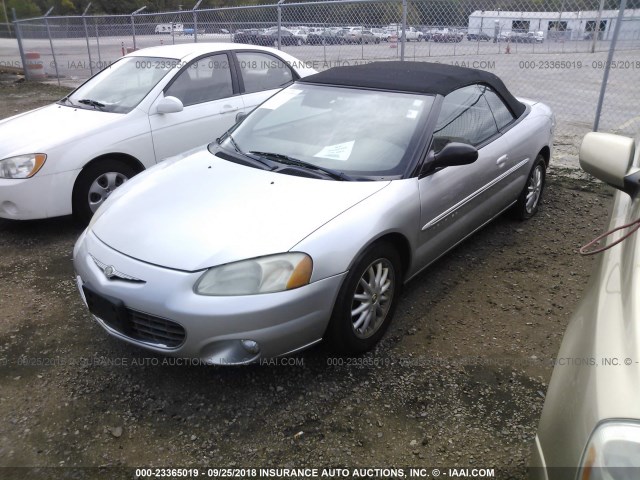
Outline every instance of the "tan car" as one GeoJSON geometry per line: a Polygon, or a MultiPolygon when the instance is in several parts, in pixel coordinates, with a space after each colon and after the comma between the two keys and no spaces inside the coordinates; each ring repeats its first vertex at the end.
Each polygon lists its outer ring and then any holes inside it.
{"type": "Polygon", "coordinates": [[[580,152],[581,167],[587,172],[617,189],[607,231],[635,222],[633,226],[615,232],[599,245],[612,247],[600,253],[586,292],[565,333],[549,386],[533,451],[529,473],[530,479],[613,480],[640,479],[640,306],[638,291],[640,287],[640,237],[636,232],[616,245],[610,246],[638,225],[640,216],[640,151],[630,138],[604,133],[589,133],[584,138],[580,152]]]}

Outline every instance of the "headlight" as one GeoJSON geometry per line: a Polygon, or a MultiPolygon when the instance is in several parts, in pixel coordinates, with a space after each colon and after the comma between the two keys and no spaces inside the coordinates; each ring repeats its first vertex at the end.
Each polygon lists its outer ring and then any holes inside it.
{"type": "Polygon", "coordinates": [[[196,283],[194,289],[197,294],[215,296],[224,296],[247,295],[277,292],[297,288],[309,283],[313,267],[312,260],[309,256],[303,253],[285,253],[231,263],[212,268],[205,272],[196,283]]]}
{"type": "Polygon", "coordinates": [[[13,179],[21,179],[30,178],[38,172],[44,164],[47,158],[46,154],[39,154],[29,154],[12,157],[0,160],[0,178],[13,179]]]}
{"type": "Polygon", "coordinates": [[[628,421],[613,421],[603,423],[596,428],[590,438],[582,458],[578,480],[632,480],[637,479],[640,472],[640,424],[633,423],[628,421]]]}

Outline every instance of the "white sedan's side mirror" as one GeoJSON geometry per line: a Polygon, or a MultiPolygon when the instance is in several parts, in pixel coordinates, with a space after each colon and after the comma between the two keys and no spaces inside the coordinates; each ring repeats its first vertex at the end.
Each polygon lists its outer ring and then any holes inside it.
{"type": "Polygon", "coordinates": [[[181,112],[184,108],[182,101],[176,97],[172,96],[167,96],[158,102],[157,107],[157,113],[162,114],[173,113],[181,112]]]}
{"type": "Polygon", "coordinates": [[[610,185],[632,195],[637,189],[637,168],[632,168],[635,151],[634,139],[628,137],[606,133],[592,132],[584,136],[579,155],[580,165],[583,170],[610,185]]]}

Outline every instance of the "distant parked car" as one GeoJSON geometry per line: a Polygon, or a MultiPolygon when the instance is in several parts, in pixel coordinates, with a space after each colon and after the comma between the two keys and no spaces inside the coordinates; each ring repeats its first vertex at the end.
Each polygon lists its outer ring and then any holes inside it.
{"type": "Polygon", "coordinates": [[[504,31],[499,33],[497,38],[498,42],[512,42],[515,35],[515,32],[508,31],[504,31]]]}
{"type": "Polygon", "coordinates": [[[640,146],[631,138],[605,133],[592,133],[585,136],[580,149],[580,164],[583,170],[616,189],[606,230],[614,233],[599,243],[598,248],[610,248],[598,254],[586,288],[565,332],[547,392],[529,467],[529,479],[534,480],[638,480],[640,476],[640,311],[637,298],[640,279],[640,233],[636,232],[625,240],[624,235],[634,231],[622,225],[635,225],[640,217],[640,146]]]}
{"type": "Polygon", "coordinates": [[[295,45],[300,46],[304,44],[303,39],[294,35],[292,32],[286,29],[280,29],[280,37],[278,37],[278,29],[274,30],[270,30],[264,33],[259,34],[255,39],[256,45],[279,47],[278,42],[285,46],[290,45],[295,45]]]}
{"type": "Polygon", "coordinates": [[[168,34],[175,33],[182,34],[184,30],[183,24],[179,23],[166,23],[162,24],[158,24],[155,28],[155,34],[168,34]]]}
{"type": "Polygon", "coordinates": [[[426,62],[377,62],[369,64],[335,68],[304,78],[273,96],[216,141],[134,178],[103,205],[74,247],[74,264],[79,292],[96,322],[113,337],[158,353],[223,365],[248,363],[305,349],[327,338],[335,349],[353,355],[372,349],[387,330],[401,297],[402,286],[460,242],[508,209],[519,219],[530,219],[538,210],[551,151],[554,116],[544,103],[515,99],[496,75],[483,71],[426,62]]]}
{"type": "Polygon", "coordinates": [[[373,28],[369,31],[374,35],[382,41],[387,41],[389,36],[388,32],[381,28],[373,28]]]}
{"type": "Polygon", "coordinates": [[[369,30],[363,30],[360,32],[355,34],[354,39],[355,43],[362,44],[378,44],[381,42],[381,38],[375,35],[369,30]]]}
{"type": "Polygon", "coordinates": [[[215,40],[232,41],[233,39],[233,35],[227,29],[217,28],[205,29],[205,34],[207,35],[207,39],[211,40],[215,40]]]}
{"type": "Polygon", "coordinates": [[[307,38],[307,43],[311,45],[328,45],[345,44],[346,42],[345,36],[343,30],[338,30],[334,32],[328,29],[323,32],[319,34],[317,33],[310,33],[307,38]]]}
{"type": "MultiPolygon", "coordinates": [[[[184,27],[183,32],[184,35],[194,35],[196,31],[196,30],[193,25],[188,27],[184,27]]],[[[206,33],[206,32],[205,28],[199,27],[196,32],[200,35],[202,35],[206,33]]]]}
{"type": "Polygon", "coordinates": [[[484,32],[479,32],[477,33],[468,33],[467,36],[467,40],[470,41],[490,41],[493,37],[488,34],[484,32]]]}
{"type": "Polygon", "coordinates": [[[243,29],[245,30],[240,30],[236,32],[233,36],[233,42],[236,43],[253,44],[257,44],[257,37],[260,35],[261,31],[260,29],[243,29]]]}
{"type": "Polygon", "coordinates": [[[534,32],[513,32],[510,37],[510,41],[516,43],[538,43],[534,32]]]}
{"type": "MultiPolygon", "coordinates": [[[[419,30],[414,27],[405,27],[405,32],[406,42],[415,41],[422,41],[424,36],[422,31],[419,30]]],[[[391,35],[397,35],[398,39],[402,39],[402,26],[393,24],[386,28],[386,31],[391,35]]]]}
{"type": "Polygon", "coordinates": [[[305,29],[295,29],[291,31],[294,37],[301,39],[303,44],[308,42],[308,38],[309,32],[305,29]]]}
{"type": "Polygon", "coordinates": [[[446,29],[437,32],[432,35],[431,40],[435,42],[446,43],[457,43],[462,41],[464,37],[464,34],[456,30],[450,29],[446,29]]]}
{"type": "Polygon", "coordinates": [[[33,219],[73,214],[85,223],[114,190],[138,173],[166,158],[207,143],[234,124],[238,114],[249,111],[280,89],[297,79],[314,72],[292,56],[272,49],[228,43],[187,43],[141,49],[117,60],[55,104],[2,120],[0,128],[0,218],[33,219]]]}

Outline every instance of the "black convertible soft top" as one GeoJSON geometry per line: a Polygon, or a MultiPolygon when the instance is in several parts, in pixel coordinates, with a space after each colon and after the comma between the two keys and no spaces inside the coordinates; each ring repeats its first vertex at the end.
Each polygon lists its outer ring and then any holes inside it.
{"type": "Polygon", "coordinates": [[[358,87],[427,94],[439,94],[445,96],[455,90],[473,84],[479,83],[489,85],[503,98],[517,118],[525,111],[525,105],[518,101],[508,90],[502,81],[494,74],[481,70],[439,63],[400,61],[383,61],[351,66],[344,66],[336,67],[302,78],[299,82],[308,83],[358,87]]]}

